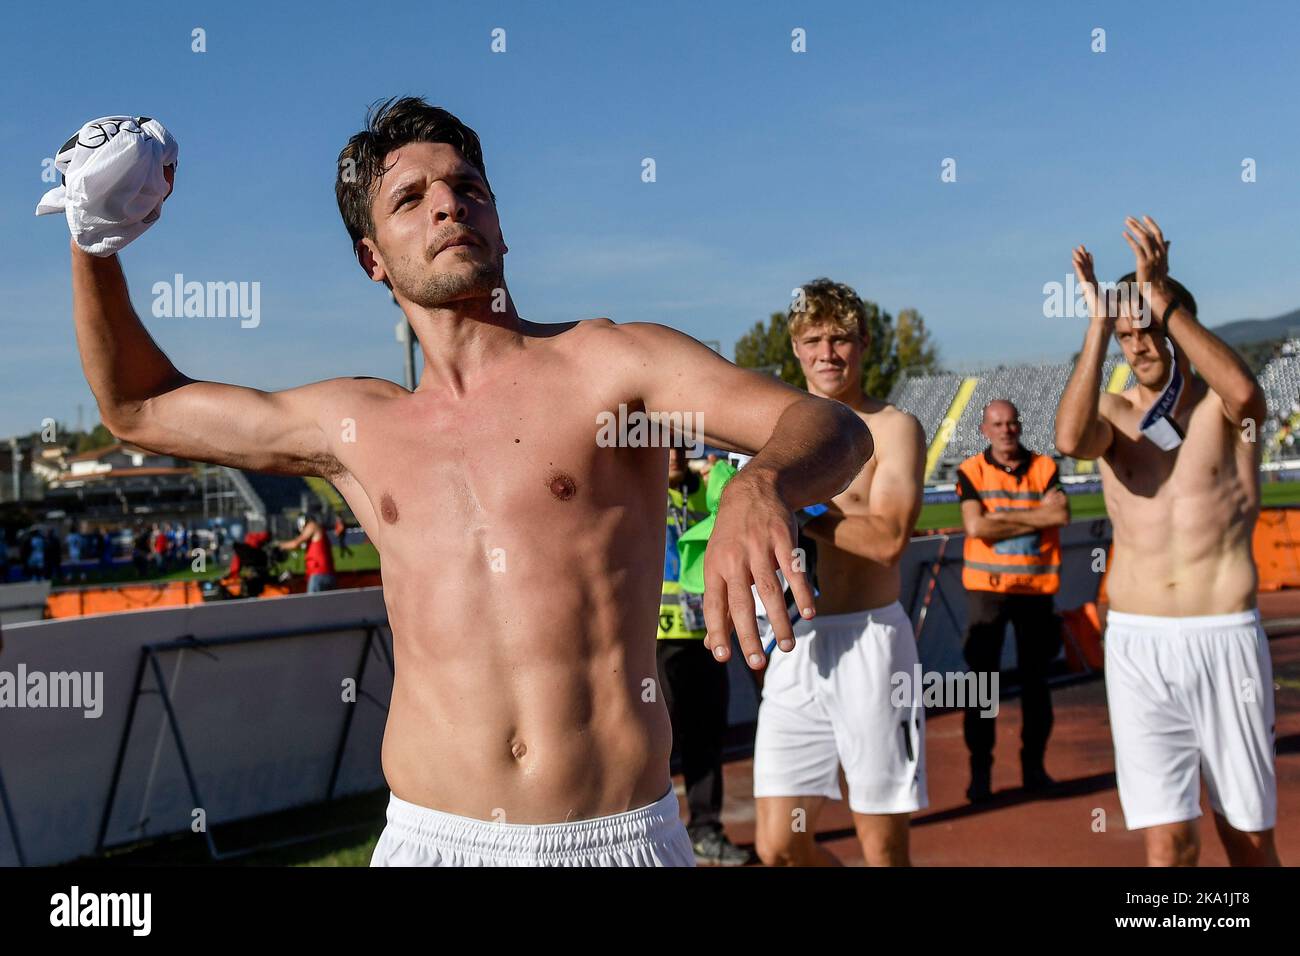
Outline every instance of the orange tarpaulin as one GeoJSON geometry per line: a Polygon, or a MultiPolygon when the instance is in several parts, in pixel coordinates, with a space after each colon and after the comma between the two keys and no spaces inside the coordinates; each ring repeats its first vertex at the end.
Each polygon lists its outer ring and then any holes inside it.
{"type": "Polygon", "coordinates": [[[1261,511],[1253,539],[1253,551],[1259,573],[1259,591],[1274,591],[1290,587],[1300,587],[1300,508],[1272,508],[1261,511]]]}
{"type": "Polygon", "coordinates": [[[1089,672],[1102,669],[1104,661],[1101,639],[1102,634],[1097,604],[1088,602],[1080,607],[1062,612],[1062,624],[1065,630],[1064,648],[1068,667],[1073,672],[1089,672]]]}
{"type": "MultiPolygon", "coordinates": [[[[98,587],[61,588],[50,592],[46,603],[46,618],[61,618],[202,603],[202,594],[198,580],[147,582],[98,587]]],[[[368,572],[337,572],[337,588],[355,588],[381,585],[382,581],[378,571],[368,572]]],[[[266,598],[305,592],[306,582],[302,576],[296,576],[284,584],[269,581],[260,596],[266,598]]],[[[238,595],[239,583],[234,583],[231,590],[238,595]]]]}

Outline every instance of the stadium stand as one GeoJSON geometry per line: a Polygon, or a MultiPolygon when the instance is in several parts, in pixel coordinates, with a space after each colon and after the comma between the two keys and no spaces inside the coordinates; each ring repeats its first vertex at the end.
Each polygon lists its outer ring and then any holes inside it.
{"type": "Polygon", "coordinates": [[[943,418],[951,404],[964,376],[953,374],[937,374],[914,378],[905,376],[894,388],[890,401],[898,407],[908,411],[916,417],[924,429],[927,447],[931,444],[937,433],[943,418]]]}
{"type": "MultiPolygon", "coordinates": [[[[1054,413],[1072,368],[1070,364],[1036,364],[1006,366],[966,373],[947,372],[929,375],[905,374],[892,390],[889,401],[916,416],[925,430],[927,446],[932,447],[963,382],[974,379],[975,384],[939,454],[928,461],[926,482],[939,483],[953,480],[956,466],[965,458],[980,451],[986,443],[979,431],[984,406],[996,398],[1007,398],[1020,409],[1024,425],[1023,442],[1029,449],[1058,458],[1063,475],[1091,473],[1091,463],[1060,458],[1054,444],[1054,413]]],[[[1268,448],[1291,456],[1300,455],[1300,338],[1285,341],[1261,373],[1260,382],[1266,393],[1270,414],[1260,436],[1268,448]]],[[[1116,392],[1132,386],[1134,376],[1117,353],[1105,359],[1101,379],[1105,390],[1116,392]]]]}
{"type": "Polygon", "coordinates": [[[1300,454],[1300,437],[1296,437],[1300,424],[1300,338],[1292,338],[1283,343],[1277,353],[1261,372],[1259,380],[1266,396],[1270,414],[1262,429],[1261,439],[1265,444],[1266,452],[1270,457],[1281,454],[1289,458],[1300,454]]]}

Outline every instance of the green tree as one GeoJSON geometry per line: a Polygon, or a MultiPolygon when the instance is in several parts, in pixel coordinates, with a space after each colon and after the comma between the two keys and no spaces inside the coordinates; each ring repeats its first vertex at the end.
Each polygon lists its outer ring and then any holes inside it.
{"type": "Polygon", "coordinates": [[[938,349],[931,338],[922,316],[916,309],[902,309],[897,317],[895,330],[896,352],[900,368],[911,372],[932,374],[940,371],[938,349]]]}
{"type": "Polygon", "coordinates": [[[882,398],[887,396],[901,369],[898,359],[895,332],[891,316],[874,302],[863,300],[867,315],[867,327],[869,338],[869,346],[864,356],[862,376],[862,387],[865,394],[882,398]]]}
{"type": "Polygon", "coordinates": [[[75,452],[79,453],[108,446],[116,442],[117,438],[100,421],[91,432],[79,434],[76,443],[75,452]]]}
{"type": "Polygon", "coordinates": [[[776,373],[784,382],[803,389],[806,383],[801,367],[791,347],[787,314],[782,312],[773,312],[766,324],[759,322],[737,341],[735,349],[736,364],[746,368],[759,369],[776,373]]]}

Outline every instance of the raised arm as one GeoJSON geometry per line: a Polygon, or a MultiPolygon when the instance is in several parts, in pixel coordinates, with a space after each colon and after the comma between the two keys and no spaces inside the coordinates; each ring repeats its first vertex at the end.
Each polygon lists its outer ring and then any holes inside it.
{"type": "Polygon", "coordinates": [[[320,423],[322,410],[337,387],[326,382],[275,392],[192,379],[179,372],[149,335],[132,307],[118,256],[95,257],[71,244],[74,323],[83,370],[98,404],[103,423],[115,436],[160,454],[273,473],[330,477],[342,471],[320,423]]]}
{"type": "Polygon", "coordinates": [[[313,522],[308,521],[305,525],[303,529],[296,537],[286,540],[273,542],[274,546],[289,552],[293,551],[313,538],[319,527],[313,522]]]}
{"type": "MultiPolygon", "coordinates": [[[[1180,302],[1165,320],[1165,332],[1184,352],[1199,374],[1222,402],[1225,415],[1233,427],[1241,428],[1248,419],[1259,428],[1267,416],[1267,406],[1263,391],[1245,363],[1225,342],[1201,324],[1185,303],[1180,302]]],[[[1127,217],[1124,237],[1135,253],[1138,280],[1149,293],[1153,321],[1159,322],[1177,297],[1168,283],[1168,245],[1155,221],[1146,215],[1140,223],[1135,217],[1127,217]]]]}
{"type": "Polygon", "coordinates": [[[611,327],[612,346],[625,354],[632,386],[650,412],[685,412],[700,416],[708,442],[757,454],[726,487],[706,555],[704,605],[708,646],[720,662],[730,657],[729,635],[733,624],[750,666],[759,670],[766,662],[758,634],[751,584],[756,585],[782,650],[795,646],[776,570],[781,568],[805,617],[814,615],[813,589],[795,555],[796,527],[793,510],[827,500],[844,490],[874,452],[870,431],[856,414],[842,404],[810,396],[768,376],[737,367],[686,335],[651,323],[611,327]]]}
{"type": "Polygon", "coordinates": [[[1098,294],[1091,254],[1082,246],[1078,246],[1073,253],[1075,271],[1089,305],[1090,319],[1083,346],[1059,403],[1055,421],[1055,445],[1062,454],[1078,459],[1095,459],[1103,456],[1113,442],[1113,431],[1102,410],[1101,374],[1105,356],[1114,325],[1114,319],[1098,294]]]}

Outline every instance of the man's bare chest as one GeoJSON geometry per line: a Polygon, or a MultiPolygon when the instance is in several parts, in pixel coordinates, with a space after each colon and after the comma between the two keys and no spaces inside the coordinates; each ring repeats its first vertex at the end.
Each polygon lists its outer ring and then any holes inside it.
{"type": "Polygon", "coordinates": [[[1222,414],[1219,402],[1207,392],[1190,408],[1181,409],[1175,419],[1183,438],[1179,447],[1165,452],[1140,431],[1142,412],[1136,408],[1126,408],[1112,420],[1114,441],[1104,460],[1104,474],[1108,470],[1118,492],[1147,499],[1202,495],[1214,491],[1236,476],[1242,455],[1235,434],[1222,414]]]}
{"type": "Polygon", "coordinates": [[[503,387],[501,392],[481,401],[439,402],[417,393],[358,411],[349,434],[341,435],[339,460],[368,502],[380,541],[409,541],[447,535],[471,535],[480,530],[541,525],[555,529],[583,523],[593,510],[633,497],[651,463],[646,450],[601,441],[600,425],[610,397],[572,386],[564,396],[528,387],[503,387]]]}

